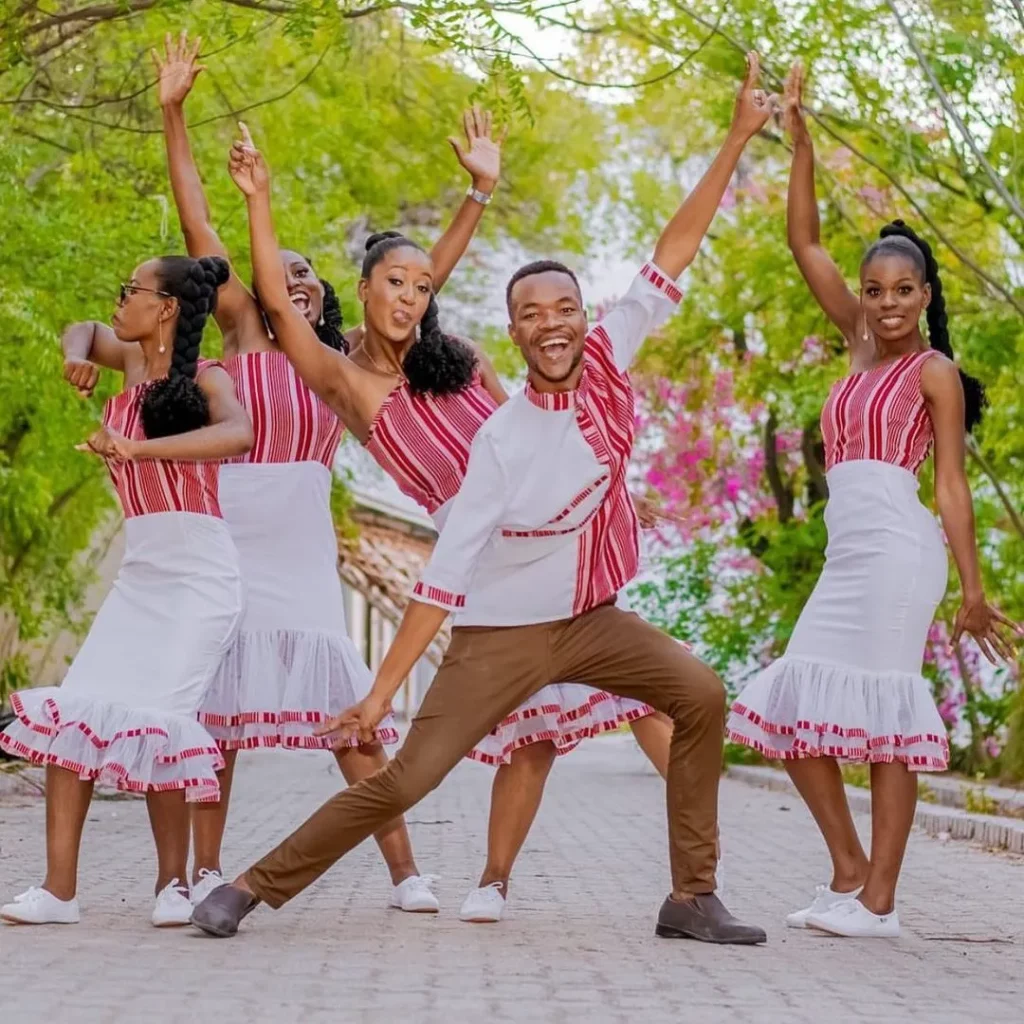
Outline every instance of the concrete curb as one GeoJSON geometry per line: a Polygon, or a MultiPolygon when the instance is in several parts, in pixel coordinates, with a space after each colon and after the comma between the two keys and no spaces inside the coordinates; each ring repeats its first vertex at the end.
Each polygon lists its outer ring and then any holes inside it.
{"type": "MultiPolygon", "coordinates": [[[[931,836],[967,840],[992,848],[1024,855],[1024,820],[971,813],[952,807],[940,807],[929,804],[918,804],[914,825],[931,836]]],[[[726,776],[756,787],[798,795],[786,773],[770,768],[743,765],[731,765],[726,768],[726,776]]],[[[847,785],[846,792],[851,808],[858,812],[870,811],[870,791],[847,785]]]]}

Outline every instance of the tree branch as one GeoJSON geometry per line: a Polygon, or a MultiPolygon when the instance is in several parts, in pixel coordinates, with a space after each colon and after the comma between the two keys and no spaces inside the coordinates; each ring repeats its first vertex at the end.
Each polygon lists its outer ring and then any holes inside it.
{"type": "Polygon", "coordinates": [[[1007,513],[1012,524],[1020,536],[1024,539],[1024,520],[1019,512],[1015,509],[1009,496],[1006,492],[994,469],[985,457],[973,437],[967,437],[967,450],[989,480],[1007,513]]]}
{"type": "Polygon", "coordinates": [[[777,418],[773,409],[769,414],[765,429],[764,445],[765,457],[765,470],[771,490],[777,506],[779,522],[784,524],[792,518],[794,505],[794,496],[791,488],[784,480],[779,466],[776,435],[777,418]]]}
{"type": "Polygon", "coordinates": [[[980,150],[972,134],[950,100],[948,95],[942,87],[931,65],[908,26],[904,21],[894,0],[886,0],[887,5],[892,12],[903,34],[937,96],[942,106],[956,126],[960,134],[997,192],[1018,219],[1024,223],[1024,210],[1011,194],[1002,180],[980,150]]]}

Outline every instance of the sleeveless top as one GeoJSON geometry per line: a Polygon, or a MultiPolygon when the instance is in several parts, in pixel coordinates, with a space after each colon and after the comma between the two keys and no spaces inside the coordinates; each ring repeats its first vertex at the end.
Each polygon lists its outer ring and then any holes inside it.
{"type": "Polygon", "coordinates": [[[248,453],[225,460],[226,464],[263,463],[318,462],[331,469],[343,429],[338,417],[298,376],[284,353],[279,351],[263,351],[236,355],[225,366],[234,383],[236,396],[251,418],[254,436],[253,446],[248,453]]]}
{"type": "Polygon", "coordinates": [[[877,460],[899,466],[915,474],[928,455],[933,439],[932,424],[921,389],[921,375],[925,363],[936,351],[931,349],[920,352],[910,353],[865,371],[854,373],[835,382],[822,409],[821,426],[828,469],[841,462],[857,460],[877,460]]]}
{"type": "MultiPolygon", "coordinates": [[[[126,519],[143,515],[168,512],[186,512],[221,517],[218,499],[219,461],[176,461],[160,459],[143,459],[121,463],[107,462],[107,467],[126,519]]],[[[144,384],[138,384],[107,400],[104,407],[102,423],[110,429],[132,440],[145,440],[145,434],[141,420],[141,402],[144,384]]],[[[209,368],[223,365],[214,360],[200,360],[197,369],[197,377],[209,368]]]]}
{"type": "Polygon", "coordinates": [[[499,406],[484,387],[478,373],[474,373],[471,385],[463,391],[451,394],[414,396],[404,381],[390,392],[373,420],[365,447],[379,465],[395,482],[403,493],[423,507],[432,515],[458,492],[466,473],[470,447],[479,428],[499,406]]]}

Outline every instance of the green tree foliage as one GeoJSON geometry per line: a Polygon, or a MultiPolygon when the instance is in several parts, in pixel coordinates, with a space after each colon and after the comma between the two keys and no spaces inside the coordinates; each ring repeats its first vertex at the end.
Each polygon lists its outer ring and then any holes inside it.
{"type": "MultiPolygon", "coordinates": [[[[602,119],[531,74],[516,75],[490,48],[498,31],[489,5],[452,2],[352,5],[204,0],[189,4],[136,0],[107,4],[59,1],[46,7],[11,1],[0,16],[0,199],[4,228],[0,324],[0,692],[29,681],[29,646],[71,623],[91,570],[85,552],[100,520],[114,508],[102,465],[72,448],[91,431],[116,381],[106,378],[93,401],[83,401],[60,381],[59,332],[68,321],[110,318],[119,284],[144,257],[183,250],[167,177],[149,48],[183,27],[204,37],[204,71],[186,107],[197,161],[206,183],[215,223],[245,277],[249,274],[245,206],[226,174],[226,156],[240,117],[246,120],[274,169],[276,214],[282,243],[309,254],[321,275],[336,283],[348,323],[359,320],[353,290],[364,237],[372,230],[399,226],[426,242],[433,241],[462,198],[467,183],[445,140],[457,130],[468,100],[486,102],[516,123],[498,200],[489,211],[481,233],[561,247],[583,245],[587,198],[597,189],[598,156],[591,145],[602,119]]],[[[215,355],[220,341],[212,324],[204,348],[215,355]]]]}

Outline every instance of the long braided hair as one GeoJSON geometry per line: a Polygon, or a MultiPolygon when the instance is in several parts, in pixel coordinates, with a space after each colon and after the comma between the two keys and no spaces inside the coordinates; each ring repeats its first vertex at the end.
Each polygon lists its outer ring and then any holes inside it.
{"type": "MultiPolygon", "coordinates": [[[[417,338],[405,355],[402,368],[412,393],[416,395],[430,394],[437,395],[457,393],[470,386],[477,363],[476,355],[468,345],[442,332],[439,323],[439,309],[433,293],[419,327],[417,338]]],[[[373,269],[387,253],[397,248],[410,247],[423,251],[422,247],[397,231],[386,231],[371,235],[366,242],[366,251],[361,270],[362,279],[368,279],[373,269]]]]}
{"type": "Polygon", "coordinates": [[[200,344],[207,319],[215,310],[218,290],[229,278],[228,262],[220,257],[193,258],[180,256],[167,256],[158,260],[157,279],[159,289],[178,299],[178,314],[173,342],[171,366],[167,377],[148,384],[142,397],[141,418],[146,437],[154,438],[180,434],[208,425],[210,416],[207,398],[196,381],[200,344]]]}
{"type": "MultiPolygon", "coordinates": [[[[949,337],[948,318],[942,284],[937,264],[930,245],[901,220],[895,220],[881,228],[880,238],[869,247],[862,261],[862,267],[877,255],[897,254],[907,257],[914,263],[922,279],[931,289],[931,300],[925,312],[930,346],[955,362],[954,354],[949,337]]],[[[986,402],[985,389],[979,380],[958,369],[965,397],[965,428],[969,432],[980,422],[986,402]]]]}

